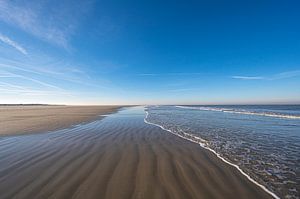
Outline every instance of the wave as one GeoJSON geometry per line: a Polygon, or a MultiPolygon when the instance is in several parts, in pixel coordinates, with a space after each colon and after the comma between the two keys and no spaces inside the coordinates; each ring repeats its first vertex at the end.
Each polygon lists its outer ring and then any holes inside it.
{"type": "Polygon", "coordinates": [[[261,116],[272,117],[290,119],[300,119],[300,116],[296,115],[289,115],[277,113],[267,112],[258,112],[250,111],[239,109],[220,108],[214,107],[199,107],[181,106],[174,106],[178,108],[189,109],[207,111],[215,111],[229,113],[239,114],[252,115],[261,116]]]}
{"type": "MultiPolygon", "coordinates": [[[[151,122],[147,120],[148,118],[149,113],[146,108],[144,110],[146,114],[144,120],[145,123],[156,126],[168,132],[180,137],[184,139],[200,145],[201,147],[210,151],[213,153],[220,159],[224,162],[234,167],[243,175],[250,181],[259,187],[267,193],[271,195],[272,197],[276,199],[281,199],[277,195],[269,190],[264,186],[260,184],[257,182],[247,174],[237,165],[233,163],[232,163],[224,158],[218,153],[214,150],[208,147],[207,141],[197,136],[183,132],[182,131],[183,135],[176,133],[171,130],[166,128],[161,125],[154,123],[151,122]]],[[[185,107],[183,106],[175,106],[178,107],[185,107]]],[[[192,107],[186,107],[189,108],[194,108],[192,107]]]]}

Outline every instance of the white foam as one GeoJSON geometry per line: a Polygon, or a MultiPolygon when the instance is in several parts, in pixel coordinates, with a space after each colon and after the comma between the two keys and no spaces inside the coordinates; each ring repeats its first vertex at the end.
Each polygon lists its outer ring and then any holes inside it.
{"type": "Polygon", "coordinates": [[[208,145],[204,144],[207,142],[206,140],[202,139],[199,137],[195,136],[185,133],[183,134],[186,134],[192,137],[199,138],[197,139],[204,141],[202,142],[197,142],[194,140],[180,135],[171,131],[172,130],[167,129],[160,125],[147,121],[148,116],[149,114],[147,110],[145,108],[144,110],[146,114],[144,120],[145,123],[159,127],[163,130],[167,131],[186,140],[199,144],[202,147],[212,152],[219,158],[226,163],[234,167],[243,175],[250,181],[256,185],[276,199],[281,199],[276,194],[270,191],[264,186],[260,184],[257,182],[242,170],[239,166],[232,163],[225,159],[218,153],[212,149],[206,146],[208,145]]]}
{"type": "Polygon", "coordinates": [[[197,110],[210,111],[215,111],[229,113],[239,114],[252,115],[262,116],[271,117],[281,118],[292,119],[300,119],[300,116],[292,115],[287,115],[272,113],[267,113],[263,112],[261,113],[257,112],[253,112],[240,110],[229,109],[223,108],[203,107],[197,107],[179,106],[174,106],[178,108],[189,109],[197,110]]]}

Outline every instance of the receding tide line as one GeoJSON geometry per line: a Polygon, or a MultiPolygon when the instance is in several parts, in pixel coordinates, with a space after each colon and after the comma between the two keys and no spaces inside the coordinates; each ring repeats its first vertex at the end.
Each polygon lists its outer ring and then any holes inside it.
{"type": "Polygon", "coordinates": [[[198,144],[205,149],[206,149],[212,152],[220,159],[226,163],[234,167],[243,175],[250,181],[258,186],[263,190],[269,194],[276,199],[280,199],[281,198],[274,193],[269,190],[264,186],[260,184],[257,182],[242,170],[239,166],[232,163],[228,161],[222,157],[221,156],[221,155],[212,149],[203,145],[202,143],[199,143],[191,139],[187,138],[175,133],[168,129],[167,129],[160,125],[153,123],[152,123],[148,121],[147,120],[149,114],[147,110],[145,108],[144,110],[146,114],[144,121],[145,123],[159,127],[163,130],[167,131],[171,133],[184,139],[192,142],[198,144]]]}

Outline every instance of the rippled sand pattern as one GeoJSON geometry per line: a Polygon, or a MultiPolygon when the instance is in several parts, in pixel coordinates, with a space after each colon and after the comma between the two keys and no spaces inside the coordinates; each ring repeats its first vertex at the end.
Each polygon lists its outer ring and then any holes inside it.
{"type": "Polygon", "coordinates": [[[234,168],[227,165],[212,154],[195,144],[182,139],[151,125],[143,123],[144,113],[142,108],[129,108],[120,112],[107,117],[101,120],[64,130],[56,131],[51,133],[5,137],[0,138],[0,198],[82,198],[86,199],[91,198],[182,198],[271,198],[268,194],[249,181],[234,168]]]}

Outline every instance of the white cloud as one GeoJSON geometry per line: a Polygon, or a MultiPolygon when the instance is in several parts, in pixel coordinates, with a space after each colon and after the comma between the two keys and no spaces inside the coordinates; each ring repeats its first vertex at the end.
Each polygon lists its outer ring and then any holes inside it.
{"type": "Polygon", "coordinates": [[[192,91],[199,90],[199,88],[178,88],[180,89],[175,89],[167,90],[170,92],[181,92],[192,91]]]}
{"type": "Polygon", "coordinates": [[[295,77],[300,76],[300,70],[295,70],[293,71],[289,71],[276,74],[270,78],[273,80],[278,79],[282,79],[295,77]]]}
{"type": "Polygon", "coordinates": [[[180,73],[145,73],[135,74],[138,76],[181,76],[196,75],[203,75],[206,73],[199,73],[195,72],[187,73],[182,73],[178,72],[180,73]]]}
{"type": "Polygon", "coordinates": [[[45,62],[41,61],[36,61],[28,63],[25,60],[24,62],[18,61],[1,59],[0,56],[0,62],[5,62],[0,64],[0,77],[18,77],[24,79],[35,75],[41,78],[50,78],[53,80],[61,80],[67,82],[75,83],[78,85],[84,86],[102,88],[106,86],[101,86],[97,84],[92,83],[92,79],[86,72],[79,69],[74,66],[69,65],[68,63],[64,63],[64,61],[56,61],[53,59],[47,59],[47,57],[43,57],[45,61],[45,59],[50,60],[45,62]],[[2,73],[5,69],[6,73],[2,73]],[[1,69],[3,70],[1,74],[1,69]],[[24,74],[27,76],[25,78],[24,74]]]}
{"type": "Polygon", "coordinates": [[[26,55],[28,54],[25,48],[24,49],[21,45],[7,37],[8,36],[5,36],[0,33],[0,41],[1,41],[14,48],[23,54],[26,55]]]}
{"type": "Polygon", "coordinates": [[[293,71],[288,71],[280,73],[275,74],[270,76],[232,76],[230,77],[234,79],[249,80],[274,80],[285,79],[289,78],[296,77],[300,76],[300,70],[295,70],[293,71]]]}
{"type": "Polygon", "coordinates": [[[16,84],[9,83],[2,81],[0,81],[0,89],[1,93],[11,94],[26,95],[37,95],[41,96],[48,95],[70,95],[70,93],[66,91],[60,90],[51,90],[44,88],[42,90],[40,89],[36,89],[31,87],[27,87],[16,84]]]}
{"type": "Polygon", "coordinates": [[[2,74],[5,75],[1,77],[14,78],[18,78],[29,81],[33,82],[42,86],[55,89],[60,90],[64,90],[52,84],[47,83],[30,77],[14,73],[5,71],[0,71],[0,77],[2,74]]]}
{"type": "Polygon", "coordinates": [[[248,80],[259,80],[264,79],[264,77],[256,76],[232,76],[233,79],[237,79],[248,80]]]}
{"type": "Polygon", "coordinates": [[[18,1],[0,0],[0,20],[10,25],[18,28],[28,33],[33,35],[38,38],[48,42],[65,48],[69,48],[69,42],[71,35],[75,32],[76,28],[90,6],[90,1],[73,1],[69,0],[53,1],[48,0],[42,1],[18,1]]]}

